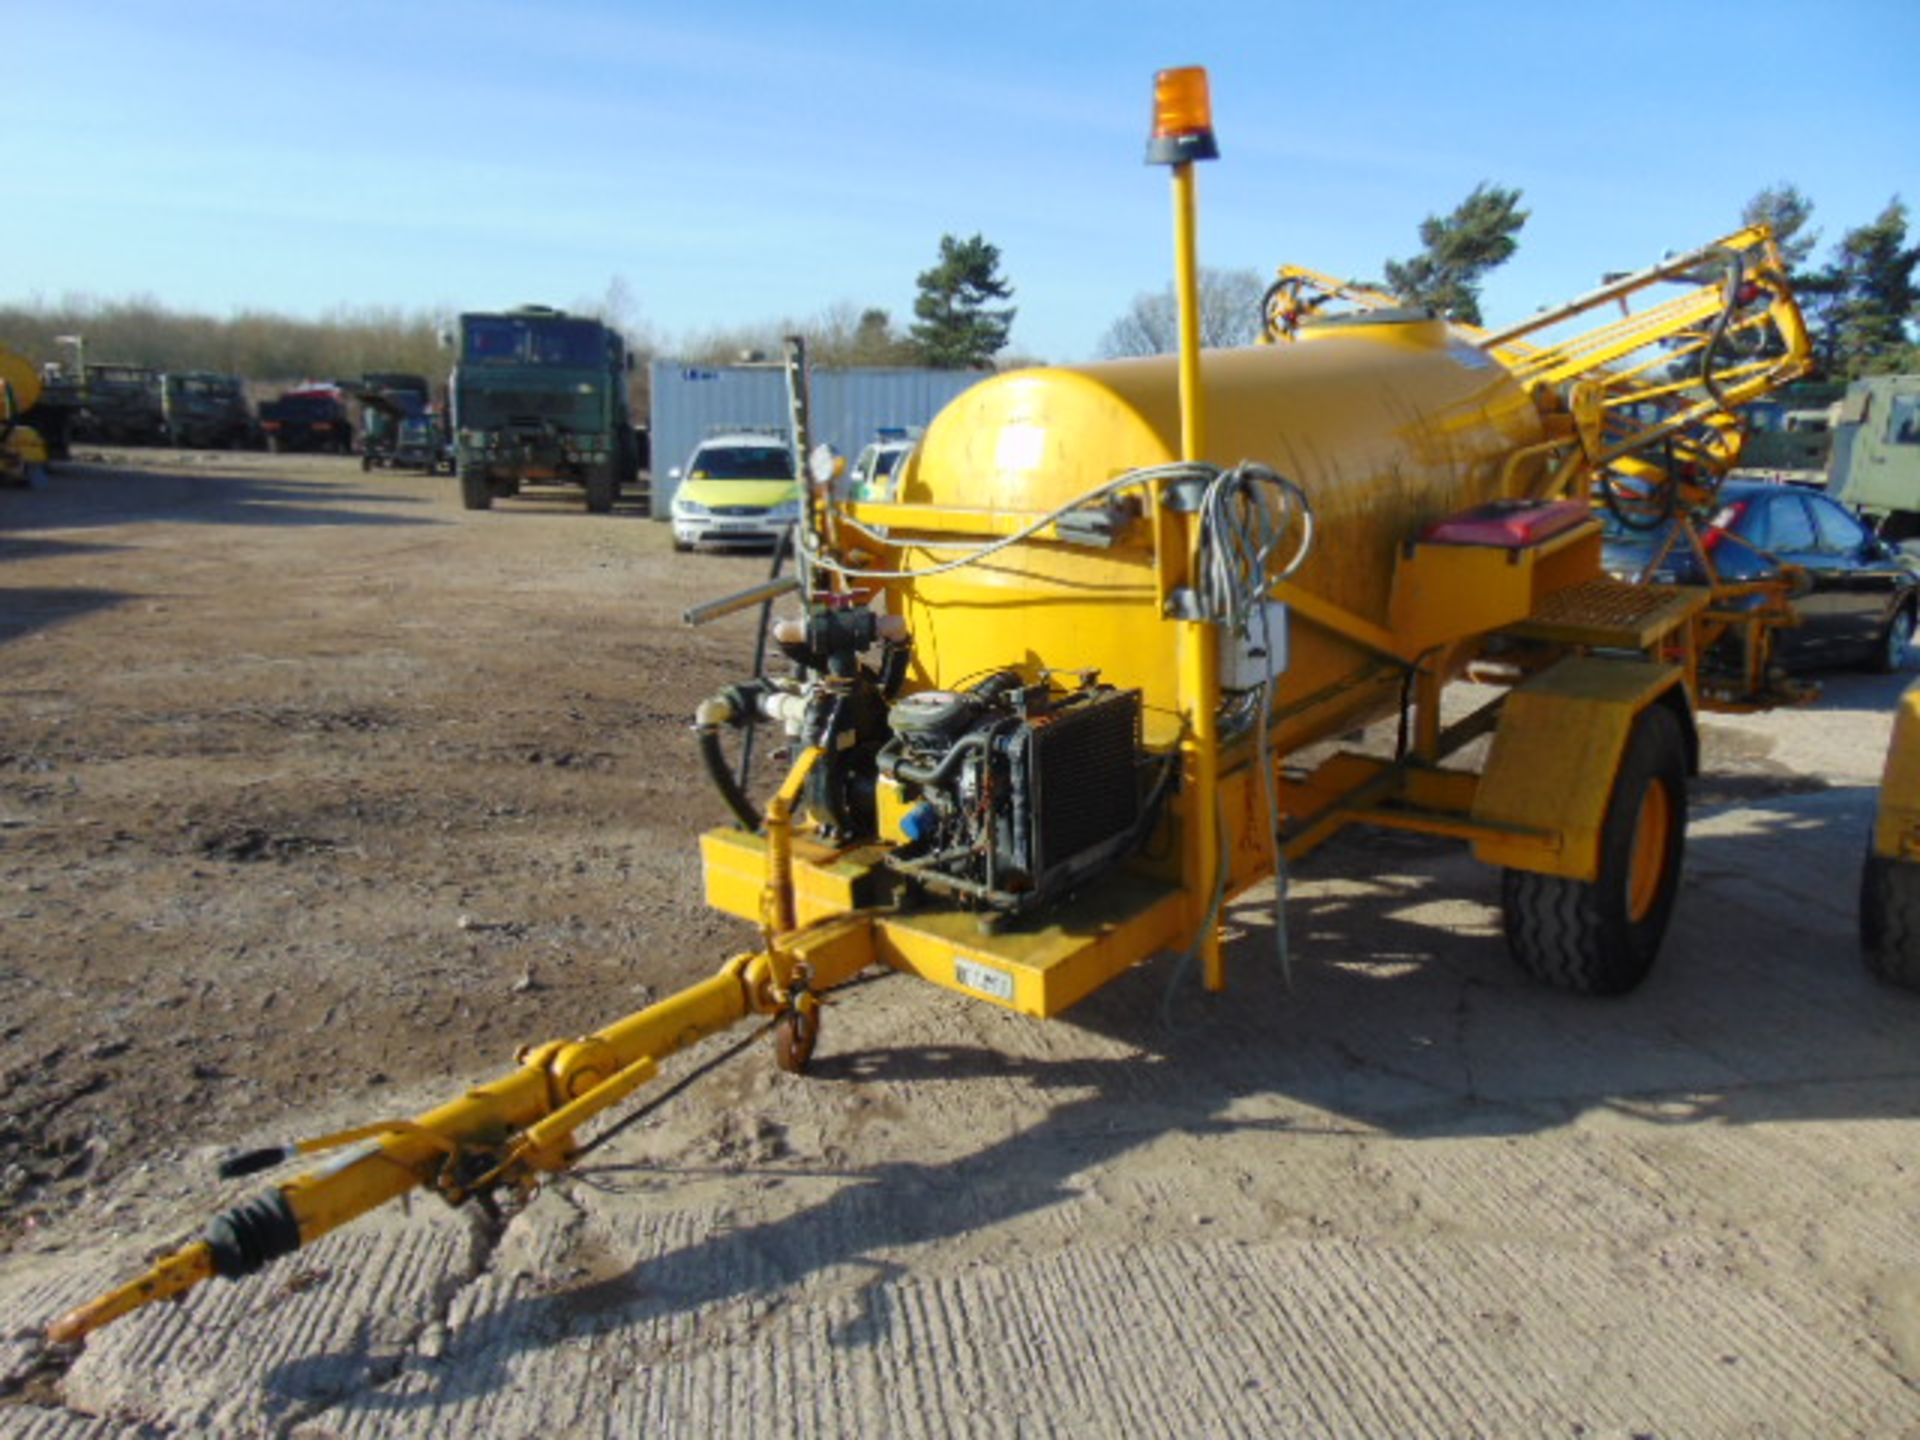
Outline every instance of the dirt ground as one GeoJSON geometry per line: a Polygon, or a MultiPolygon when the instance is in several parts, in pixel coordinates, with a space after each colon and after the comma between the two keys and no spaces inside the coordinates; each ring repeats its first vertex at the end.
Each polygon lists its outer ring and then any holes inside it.
{"type": "Polygon", "coordinates": [[[1684,898],[1655,978],[1620,1003],[1553,995],[1514,973],[1498,940],[1497,880],[1449,844],[1401,836],[1343,837],[1296,876],[1289,911],[1297,984],[1278,984],[1267,896],[1236,906],[1228,1000],[1204,1003],[1156,961],[1046,1025],[896,978],[862,987],[830,1011],[816,1076],[781,1076],[761,1048],[728,1061],[497,1232],[427,1203],[376,1218],[239,1286],[215,1285],[102,1332],[80,1357],[46,1352],[38,1327],[245,1192],[210,1179],[216,1149],[412,1112],[505,1068],[520,1043],[584,1032],[712,969],[753,936],[701,906],[694,834],[725,814],[697,767],[687,723],[698,700],[748,670],[749,616],[689,631],[682,609],[763,577],[765,556],[673,555],[664,527],[633,514],[589,518],[571,495],[461,511],[449,479],[358,470],[352,460],[150,452],[84,457],[37,490],[0,492],[0,1435],[675,1434],[1920,1435],[1920,999],[1873,985],[1853,949],[1859,859],[1898,677],[1835,676],[1812,710],[1706,722],[1684,898]]]}

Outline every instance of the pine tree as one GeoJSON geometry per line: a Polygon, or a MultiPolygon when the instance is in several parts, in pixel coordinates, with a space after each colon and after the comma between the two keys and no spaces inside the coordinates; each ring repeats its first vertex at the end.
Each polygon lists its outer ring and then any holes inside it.
{"type": "Polygon", "coordinates": [[[1920,265],[1920,245],[1908,245],[1908,209],[1896,195],[1873,222],[1846,232],[1839,243],[1833,264],[1822,278],[1833,295],[1820,320],[1820,347],[1830,375],[1847,378],[1901,369],[1913,360],[1910,326],[1920,315],[1920,288],[1915,285],[1915,268],[1920,265]]]}
{"type": "Polygon", "coordinates": [[[1010,298],[1013,289],[998,273],[1000,251],[978,234],[962,241],[949,234],[941,237],[937,264],[917,277],[919,292],[913,309],[917,319],[910,332],[922,365],[945,369],[990,368],[993,355],[1005,346],[1016,311],[1014,307],[990,308],[990,302],[1010,298]]]}
{"type": "Polygon", "coordinates": [[[1409,305],[1428,307],[1465,324],[1482,324],[1479,302],[1480,282],[1486,273],[1509,259],[1519,247],[1516,237],[1529,215],[1518,207],[1521,191],[1481,182],[1448,217],[1429,216],[1420,224],[1419,237],[1426,250],[1404,261],[1385,262],[1385,287],[1409,305]]]}
{"type": "Polygon", "coordinates": [[[1770,227],[1790,277],[1797,286],[1799,273],[1804,269],[1819,239],[1819,232],[1807,229],[1814,207],[1813,202],[1789,182],[1782,181],[1757,192],[1743,207],[1742,220],[1744,225],[1766,224],[1770,227]]]}

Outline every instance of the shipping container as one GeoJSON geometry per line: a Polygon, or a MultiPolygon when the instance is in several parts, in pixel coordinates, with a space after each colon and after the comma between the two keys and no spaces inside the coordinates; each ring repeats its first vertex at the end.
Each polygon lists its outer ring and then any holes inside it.
{"type": "MultiPolygon", "coordinates": [[[[679,360],[655,359],[651,370],[652,408],[650,424],[653,466],[651,513],[660,520],[668,517],[675,487],[670,471],[683,468],[694,446],[709,435],[728,430],[773,430],[785,434],[789,417],[784,367],[779,363],[698,367],[679,360]]],[[[989,372],[898,368],[815,369],[811,373],[813,442],[825,442],[850,461],[880,432],[925,426],[951,399],[987,376],[989,372]]]]}

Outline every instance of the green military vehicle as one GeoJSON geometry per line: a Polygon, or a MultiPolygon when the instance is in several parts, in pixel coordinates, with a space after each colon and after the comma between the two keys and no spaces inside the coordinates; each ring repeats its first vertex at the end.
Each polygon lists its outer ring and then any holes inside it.
{"type": "Polygon", "coordinates": [[[1844,504],[1855,507],[1876,526],[1880,538],[1895,543],[1920,537],[1920,375],[1887,375],[1855,380],[1838,405],[1827,491],[1844,504]]]}
{"type": "Polygon", "coordinates": [[[73,429],[74,438],[100,443],[165,444],[168,432],[160,373],[151,369],[123,364],[86,364],[81,383],[81,408],[73,429]]]}
{"type": "Polygon", "coordinates": [[[430,474],[439,464],[438,446],[423,444],[423,437],[437,433],[438,423],[432,412],[431,383],[422,375],[397,372],[367,372],[349,389],[362,406],[361,433],[361,461],[363,471],[378,467],[426,469],[430,474]]]}
{"type": "Polygon", "coordinates": [[[243,381],[237,376],[195,371],[191,372],[168,372],[163,378],[163,405],[169,436],[174,445],[191,448],[224,449],[250,448],[258,443],[260,431],[247,399],[243,381]]]}
{"type": "Polygon", "coordinates": [[[610,512],[624,487],[638,480],[638,451],[627,400],[627,375],[632,363],[619,334],[602,323],[541,306],[527,306],[508,312],[461,315],[451,393],[457,466],[463,505],[469,510],[487,510],[495,498],[514,495],[531,482],[582,486],[590,513],[610,512]]]}

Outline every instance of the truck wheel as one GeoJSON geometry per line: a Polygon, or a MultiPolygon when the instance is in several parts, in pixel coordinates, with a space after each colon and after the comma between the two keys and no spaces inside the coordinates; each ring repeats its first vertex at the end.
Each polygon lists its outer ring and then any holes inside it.
{"type": "Polygon", "coordinates": [[[491,509],[493,495],[484,470],[472,466],[460,466],[459,476],[463,508],[472,511],[482,511],[491,509]]]}
{"type": "Polygon", "coordinates": [[[1909,990],[1920,991],[1920,865],[1879,855],[1869,848],[1863,870],[1860,905],[1860,934],[1863,956],[1868,970],[1879,979],[1909,990]]]}
{"type": "Polygon", "coordinates": [[[1637,719],[1615,780],[1601,832],[1599,874],[1591,883],[1512,869],[1503,872],[1502,903],[1507,946],[1517,964],[1534,977],[1559,988],[1590,995],[1623,995],[1642,981],[1654,962],[1672,912],[1680,873],[1686,817],[1686,755],[1679,722],[1666,705],[1653,704],[1637,719]]]}
{"type": "Polygon", "coordinates": [[[618,491],[617,461],[610,460],[604,464],[591,467],[586,475],[586,507],[589,513],[598,514],[610,513],[614,506],[618,491]]]}

